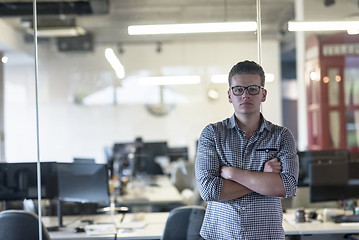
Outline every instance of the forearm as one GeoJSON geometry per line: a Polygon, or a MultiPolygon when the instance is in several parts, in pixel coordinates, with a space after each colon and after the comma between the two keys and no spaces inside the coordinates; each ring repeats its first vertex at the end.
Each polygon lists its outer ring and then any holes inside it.
{"type": "Polygon", "coordinates": [[[242,197],[252,192],[254,192],[253,191],[242,185],[235,182],[231,180],[223,179],[223,183],[219,199],[221,201],[230,200],[242,197]]]}
{"type": "Polygon", "coordinates": [[[232,174],[228,179],[233,181],[253,191],[263,195],[272,196],[276,196],[281,197],[285,196],[285,189],[281,178],[279,174],[275,173],[267,172],[257,172],[239,169],[240,168],[231,168],[232,174]]]}

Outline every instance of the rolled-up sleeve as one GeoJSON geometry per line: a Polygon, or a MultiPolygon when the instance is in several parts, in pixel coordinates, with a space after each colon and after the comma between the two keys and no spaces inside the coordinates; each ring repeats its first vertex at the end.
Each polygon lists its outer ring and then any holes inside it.
{"type": "Polygon", "coordinates": [[[220,175],[220,164],[218,155],[216,151],[216,141],[214,132],[213,125],[209,125],[204,128],[201,134],[198,144],[196,159],[195,170],[197,183],[200,195],[204,201],[214,201],[218,200],[222,189],[223,181],[220,175]]]}
{"type": "Polygon", "coordinates": [[[297,187],[299,168],[299,162],[294,138],[292,134],[288,129],[284,128],[281,137],[281,148],[278,154],[278,158],[280,159],[282,166],[282,171],[280,174],[285,190],[286,194],[285,196],[286,198],[295,196],[297,187]]]}

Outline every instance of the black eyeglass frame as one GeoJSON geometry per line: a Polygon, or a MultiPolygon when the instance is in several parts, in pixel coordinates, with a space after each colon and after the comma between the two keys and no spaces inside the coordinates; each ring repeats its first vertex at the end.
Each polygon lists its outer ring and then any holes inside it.
{"type": "Polygon", "coordinates": [[[242,86],[237,85],[237,86],[230,87],[230,89],[235,96],[239,96],[243,95],[246,90],[247,90],[248,94],[251,95],[258,95],[260,91],[260,89],[264,89],[265,88],[259,85],[242,86]],[[235,94],[233,90],[235,88],[240,88],[244,89],[242,93],[237,95],[238,94],[235,94]],[[250,91],[248,89],[253,87],[257,87],[258,91],[258,93],[252,94],[254,93],[250,93],[250,91]]]}

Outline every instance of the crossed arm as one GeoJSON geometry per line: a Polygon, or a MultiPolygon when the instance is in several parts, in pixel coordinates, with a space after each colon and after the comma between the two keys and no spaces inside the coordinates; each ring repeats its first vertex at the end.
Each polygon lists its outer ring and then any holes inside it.
{"type": "Polygon", "coordinates": [[[279,174],[281,170],[281,164],[277,158],[270,159],[265,164],[263,172],[257,172],[239,169],[239,168],[223,166],[221,170],[221,177],[224,179],[222,189],[219,200],[229,200],[241,197],[248,194],[252,192],[256,192],[264,195],[281,197],[285,196],[285,189],[281,178],[279,174]]]}

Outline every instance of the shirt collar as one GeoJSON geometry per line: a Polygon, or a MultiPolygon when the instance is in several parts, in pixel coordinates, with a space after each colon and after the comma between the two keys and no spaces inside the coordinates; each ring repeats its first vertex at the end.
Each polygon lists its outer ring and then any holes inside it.
{"type": "Polygon", "coordinates": [[[265,119],[263,115],[261,114],[262,123],[260,127],[260,130],[258,131],[262,131],[261,132],[265,130],[263,129],[268,129],[266,130],[271,131],[271,123],[265,119]]]}

